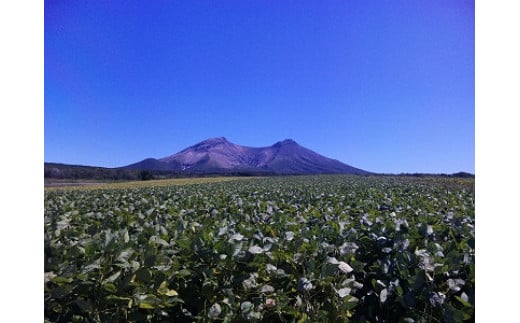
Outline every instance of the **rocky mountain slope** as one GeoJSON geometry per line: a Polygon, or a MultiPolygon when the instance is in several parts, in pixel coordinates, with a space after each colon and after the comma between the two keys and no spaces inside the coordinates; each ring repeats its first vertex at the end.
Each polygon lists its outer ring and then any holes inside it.
{"type": "Polygon", "coordinates": [[[281,174],[369,174],[369,172],[323,156],[313,151],[301,146],[293,140],[289,139],[281,141],[267,147],[249,147],[231,143],[225,137],[207,139],[170,156],[158,159],[151,158],[126,166],[127,169],[158,170],[180,171],[198,173],[244,171],[250,170],[271,172],[281,174]]]}

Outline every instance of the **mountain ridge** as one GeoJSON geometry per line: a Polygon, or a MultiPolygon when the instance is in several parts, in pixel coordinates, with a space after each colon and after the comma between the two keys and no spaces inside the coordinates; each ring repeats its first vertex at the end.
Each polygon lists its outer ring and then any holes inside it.
{"type": "Polygon", "coordinates": [[[348,165],[337,160],[326,157],[300,145],[292,139],[286,139],[277,142],[270,146],[262,147],[252,147],[239,145],[229,141],[224,137],[217,137],[204,140],[186,148],[172,155],[157,159],[153,158],[147,158],[141,161],[122,167],[126,169],[177,171],[189,173],[227,172],[234,171],[246,171],[250,170],[261,171],[279,174],[353,174],[366,175],[372,173],[365,170],[348,165]]]}

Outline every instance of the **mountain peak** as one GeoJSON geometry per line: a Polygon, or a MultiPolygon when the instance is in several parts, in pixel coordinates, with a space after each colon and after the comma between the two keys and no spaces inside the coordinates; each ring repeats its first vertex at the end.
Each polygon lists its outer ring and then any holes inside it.
{"type": "Polygon", "coordinates": [[[225,143],[230,142],[224,137],[213,137],[215,138],[210,138],[203,141],[200,143],[225,143]]]}
{"type": "Polygon", "coordinates": [[[297,142],[291,139],[285,139],[281,141],[276,142],[274,146],[279,146],[294,145],[298,145],[297,142]]]}
{"type": "Polygon", "coordinates": [[[217,137],[213,138],[210,138],[202,141],[192,146],[193,147],[204,147],[204,148],[217,146],[220,145],[230,144],[230,142],[224,137],[217,137]]]}
{"type": "Polygon", "coordinates": [[[185,149],[171,156],[153,160],[153,162],[145,161],[126,166],[133,169],[160,170],[166,170],[199,173],[247,171],[269,172],[279,174],[308,174],[331,173],[358,174],[368,174],[368,172],[326,157],[301,146],[292,139],[286,139],[277,142],[273,145],[268,147],[250,147],[238,145],[230,142],[224,137],[217,137],[207,139],[185,149]]]}

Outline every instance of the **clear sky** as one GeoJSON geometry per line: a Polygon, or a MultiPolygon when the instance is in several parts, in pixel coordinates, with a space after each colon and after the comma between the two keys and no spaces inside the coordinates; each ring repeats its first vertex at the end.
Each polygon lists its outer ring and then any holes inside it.
{"type": "Polygon", "coordinates": [[[369,171],[390,173],[413,172],[449,173],[460,171],[475,172],[475,106],[474,1],[456,0],[428,1],[191,1],[45,1],[44,64],[44,157],[45,161],[108,167],[123,166],[149,157],[162,158],[207,138],[223,136],[237,144],[260,147],[288,138],[323,155],[369,171]]]}

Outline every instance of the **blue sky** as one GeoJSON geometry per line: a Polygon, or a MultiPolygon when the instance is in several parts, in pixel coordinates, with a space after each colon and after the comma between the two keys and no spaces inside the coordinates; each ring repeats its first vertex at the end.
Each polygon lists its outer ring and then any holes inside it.
{"type": "Polygon", "coordinates": [[[302,145],[324,155],[369,171],[390,173],[413,172],[449,173],[460,171],[475,172],[474,1],[219,1],[53,1],[45,0],[44,67],[44,155],[45,161],[111,167],[123,166],[149,157],[165,157],[206,138],[224,136],[234,143],[250,146],[267,146],[285,138],[292,138],[302,145]]]}

